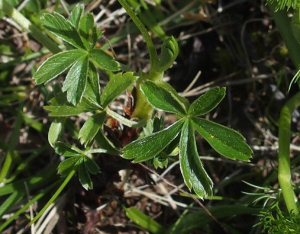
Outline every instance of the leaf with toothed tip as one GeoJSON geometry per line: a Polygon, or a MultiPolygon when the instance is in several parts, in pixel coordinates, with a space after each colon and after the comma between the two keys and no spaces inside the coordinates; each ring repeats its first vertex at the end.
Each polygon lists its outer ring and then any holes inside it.
{"type": "Polygon", "coordinates": [[[154,157],[164,150],[177,136],[180,132],[180,130],[183,124],[183,118],[172,125],[165,129],[145,137],[132,142],[124,147],[123,150],[124,153],[122,157],[128,159],[134,159],[134,163],[145,161],[150,159],[154,157]]]}
{"type": "Polygon", "coordinates": [[[63,16],[58,13],[55,12],[51,14],[44,14],[41,20],[43,26],[62,39],[73,46],[80,49],[85,49],[85,47],[76,29],[71,23],[70,21],[66,20],[63,16]]]}
{"type": "Polygon", "coordinates": [[[180,165],[181,172],[183,176],[185,183],[190,190],[193,189],[198,196],[202,198],[212,196],[213,192],[212,191],[212,185],[213,185],[212,181],[206,172],[200,159],[197,150],[195,137],[194,132],[189,119],[184,124],[181,133],[179,145],[180,165]]]}
{"type": "Polygon", "coordinates": [[[249,147],[245,141],[245,138],[241,134],[234,130],[224,126],[202,118],[195,117],[191,119],[194,127],[216,151],[222,155],[231,159],[236,159],[240,160],[247,161],[252,157],[253,153],[252,149],[249,147]]]}
{"type": "Polygon", "coordinates": [[[58,53],[49,58],[42,63],[34,75],[33,78],[38,85],[43,83],[48,82],[55,78],[66,70],[77,61],[77,59],[87,54],[86,53],[86,52],[82,50],[76,49],[74,50],[70,50],[58,53]]]}

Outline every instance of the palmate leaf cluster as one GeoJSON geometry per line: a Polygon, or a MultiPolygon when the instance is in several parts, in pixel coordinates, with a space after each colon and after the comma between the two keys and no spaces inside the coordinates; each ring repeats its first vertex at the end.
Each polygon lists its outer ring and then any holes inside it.
{"type": "Polygon", "coordinates": [[[200,115],[205,115],[216,107],[225,96],[225,88],[221,88],[217,87],[212,89],[205,94],[201,96],[190,105],[181,102],[179,97],[165,89],[163,84],[156,84],[150,81],[145,81],[141,87],[150,104],[155,108],[168,112],[177,114],[180,118],[179,120],[167,128],[137,140],[129,144],[123,148],[123,157],[127,159],[131,159],[135,162],[143,162],[159,156],[169,145],[176,143],[179,145],[179,157],[181,170],[185,183],[189,189],[193,189],[199,197],[207,197],[212,195],[212,182],[205,170],[198,154],[194,131],[196,130],[216,151],[225,156],[232,159],[236,159],[248,161],[252,154],[252,149],[245,143],[245,139],[238,132],[208,120],[197,117],[200,115]]]}
{"type": "Polygon", "coordinates": [[[67,43],[70,48],[69,50],[61,52],[49,58],[42,64],[34,75],[34,78],[37,84],[41,84],[50,81],[68,69],[69,71],[63,84],[62,90],[67,92],[67,100],[75,106],[81,101],[84,93],[88,84],[95,94],[99,99],[99,81],[96,67],[111,71],[115,71],[119,70],[119,64],[113,57],[109,55],[101,49],[95,48],[97,41],[102,36],[102,31],[95,27],[93,15],[89,13],[83,14],[84,6],[79,4],[72,12],[67,20],[61,15],[57,13],[45,14],[42,19],[43,26],[67,43]]]}
{"type": "Polygon", "coordinates": [[[50,145],[55,149],[56,153],[67,158],[59,166],[58,170],[64,177],[73,171],[77,171],[79,179],[84,188],[91,189],[93,186],[90,174],[100,173],[98,165],[94,162],[92,154],[106,153],[121,156],[135,163],[152,160],[155,166],[167,166],[167,156],[179,152],[180,167],[185,183],[190,190],[194,190],[197,195],[202,198],[212,195],[212,181],[206,172],[198,154],[195,135],[196,130],[217,152],[230,159],[248,161],[252,154],[251,148],[245,143],[245,139],[237,132],[226,127],[200,117],[210,112],[221,102],[225,95],[225,88],[213,88],[190,104],[188,100],[178,95],[173,88],[162,80],[163,72],[172,65],[178,53],[178,46],[176,40],[172,37],[166,39],[162,46],[160,58],[149,74],[129,72],[118,72],[121,66],[115,59],[103,50],[96,48],[97,41],[103,33],[95,26],[93,17],[90,13],[83,14],[83,5],[79,5],[74,8],[68,19],[57,13],[45,14],[42,20],[44,27],[64,41],[67,50],[54,55],[41,64],[34,76],[36,84],[47,83],[68,70],[67,74],[62,86],[54,85],[50,100],[50,105],[45,107],[54,119],[50,127],[48,137],[50,145]],[[156,109],[175,114],[179,117],[178,121],[164,129],[163,122],[154,117],[152,131],[144,132],[141,137],[127,145],[122,149],[118,149],[106,138],[103,128],[108,113],[122,123],[130,125],[124,117],[112,113],[109,106],[115,99],[135,82],[138,91],[136,109],[140,104],[142,112],[147,111],[139,116],[151,116],[152,110],[156,109]],[[78,140],[82,145],[83,150],[69,144],[60,141],[60,136],[64,129],[64,125],[67,117],[81,114],[88,111],[90,116],[83,125],[78,134],[78,140]],[[106,86],[100,91],[98,68],[109,74],[110,78],[106,86]]]}
{"type": "Polygon", "coordinates": [[[119,63],[111,56],[101,49],[96,48],[96,43],[103,33],[95,27],[93,15],[88,13],[83,14],[84,9],[84,5],[77,5],[71,13],[68,19],[57,13],[45,14],[42,19],[43,26],[63,40],[66,44],[67,50],[54,55],[41,64],[33,78],[37,84],[49,82],[64,72],[69,69],[62,87],[58,85],[53,86],[53,91],[50,98],[50,105],[43,107],[50,112],[50,116],[55,117],[49,129],[48,138],[50,144],[55,150],[57,154],[67,157],[67,159],[59,165],[58,172],[64,176],[68,174],[73,170],[78,171],[78,176],[80,181],[84,188],[89,189],[93,187],[90,176],[90,174],[95,174],[100,172],[99,168],[92,159],[92,153],[106,153],[119,155],[120,153],[105,136],[103,129],[103,124],[106,118],[105,108],[117,97],[135,81],[137,77],[131,72],[113,74],[105,88],[100,92],[99,74],[97,69],[101,69],[108,72],[119,70],[119,63]],[[64,143],[60,141],[60,136],[64,129],[64,125],[67,117],[77,115],[85,112],[89,112],[93,113],[82,126],[77,137],[86,150],[81,150],[74,146],[64,143]],[[98,142],[99,148],[91,149],[94,140],[98,142]]]}

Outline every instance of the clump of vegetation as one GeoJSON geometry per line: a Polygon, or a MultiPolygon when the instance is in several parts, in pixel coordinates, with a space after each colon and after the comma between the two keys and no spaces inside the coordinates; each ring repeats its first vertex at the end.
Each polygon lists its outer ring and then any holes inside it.
{"type": "MultiPolygon", "coordinates": [[[[201,155],[225,156],[224,162],[247,166],[252,157],[254,145],[249,146],[244,136],[238,131],[226,126],[223,119],[216,121],[228,90],[219,82],[191,90],[197,80],[197,76],[183,93],[178,93],[172,86],[172,67],[180,55],[180,50],[186,46],[178,32],[174,31],[175,36],[168,36],[166,30],[173,24],[186,24],[196,19],[212,24],[217,20],[213,14],[209,17],[202,12],[208,4],[200,1],[178,2],[174,0],[167,3],[172,9],[174,15],[163,17],[164,4],[159,1],[143,1],[119,0],[114,7],[126,11],[126,16],[133,22],[108,40],[105,31],[100,29],[96,19],[106,12],[92,11],[95,6],[92,2],[86,5],[81,2],[71,5],[61,2],[62,9],[56,3],[52,12],[45,12],[47,1],[28,1],[25,5],[15,2],[0,0],[0,10],[6,22],[15,21],[14,26],[21,28],[39,43],[37,53],[29,47],[24,49],[24,57],[11,59],[9,55],[13,52],[9,46],[2,46],[5,73],[0,78],[5,86],[1,87],[1,104],[5,109],[1,117],[14,116],[13,131],[7,141],[0,141],[1,150],[5,153],[0,174],[0,195],[3,200],[0,210],[1,221],[0,232],[10,228],[16,230],[31,228],[32,232],[51,232],[57,223],[51,224],[45,216],[50,213],[64,218],[75,227],[78,223],[66,214],[76,213],[66,209],[64,215],[60,213],[69,201],[66,197],[73,193],[74,201],[79,197],[84,200],[91,194],[94,203],[80,202],[78,213],[88,206],[91,213],[97,210],[107,194],[119,194],[117,202],[123,205],[117,213],[122,211],[141,229],[156,233],[187,233],[200,228],[209,233],[243,233],[242,229],[238,231],[234,219],[243,215],[256,215],[260,212],[261,219],[251,222],[268,233],[294,233],[299,232],[299,214],[297,198],[294,190],[290,158],[290,142],[292,117],[294,112],[300,104],[300,95],[298,91],[279,109],[280,115],[278,123],[278,171],[268,172],[265,181],[255,181],[269,186],[277,177],[282,196],[275,194],[273,203],[265,202],[263,206],[251,199],[255,193],[247,193],[244,199],[237,198],[236,194],[216,195],[218,191],[226,190],[225,186],[233,184],[234,192],[242,192],[233,183],[251,175],[259,179],[262,174],[261,170],[237,175],[238,171],[219,170],[219,175],[214,168],[223,166],[212,157],[216,165],[205,167],[201,155]],[[133,207],[135,203],[132,199],[124,201],[126,188],[117,185],[113,175],[118,173],[125,168],[125,177],[121,183],[125,183],[130,169],[146,181],[161,180],[180,192],[180,202],[168,195],[169,202],[177,217],[166,225],[156,221],[152,217],[133,207]],[[127,40],[130,55],[130,36],[136,34],[137,29],[144,40],[140,50],[148,51],[149,57],[145,63],[141,62],[138,70],[131,67],[130,61],[121,60],[124,49],[113,49],[114,43],[127,40]],[[20,156],[17,149],[23,125],[47,139],[47,143],[38,143],[30,155],[20,156]],[[170,183],[150,168],[162,170],[172,168],[169,163],[180,165],[178,170],[189,192],[184,191],[178,186],[170,183]],[[30,81],[12,85],[10,67],[26,61],[33,61],[33,65],[23,70],[30,76],[30,81]],[[192,206],[191,200],[204,209],[187,215],[192,206]],[[18,217],[26,223],[20,227],[13,221],[18,217]],[[31,208],[31,217],[23,217],[24,212],[31,208]],[[191,91],[198,95],[192,99],[186,98],[191,91]],[[51,152],[46,160],[40,157],[47,151],[51,152]],[[33,212],[32,205],[38,203],[40,207],[33,212]],[[175,19],[178,14],[183,14],[184,20],[175,19]],[[35,173],[31,169],[38,167],[44,169],[35,173]],[[177,210],[178,206],[185,208],[181,214],[177,210]],[[171,76],[170,83],[166,82],[166,74],[171,76]],[[283,211],[279,208],[284,204],[287,210],[283,211]],[[224,203],[213,205],[218,199],[224,203]],[[199,198],[206,202],[207,207],[200,202],[199,198]],[[29,96],[36,91],[37,97],[29,96]],[[214,175],[215,187],[210,172],[214,175]],[[231,220],[231,225],[227,223],[224,219],[231,220]],[[213,221],[219,225],[208,225],[213,221]],[[199,148],[198,139],[202,139],[199,148]],[[47,110],[48,117],[42,110],[47,110]],[[44,125],[38,118],[43,118],[44,125]]],[[[283,37],[295,67],[299,66],[300,56],[297,38],[299,26],[298,4],[291,1],[270,1],[269,5],[280,33],[283,37]],[[291,22],[292,28],[288,30],[283,22],[289,21],[284,8],[293,9],[295,13],[291,22]]],[[[234,48],[236,55],[221,55],[232,59],[248,53],[243,42],[241,48],[234,48]]],[[[234,119],[231,99],[230,104],[222,108],[229,113],[229,124],[234,119]]],[[[96,218],[80,230],[88,233],[100,218],[96,218]]],[[[196,53],[200,53],[202,44],[195,39],[193,46],[196,53]]],[[[254,75],[249,58],[244,73],[254,75]]],[[[296,71],[294,79],[289,83],[297,82],[300,73],[296,71]]],[[[270,108],[275,98],[274,92],[266,110],[270,108]]],[[[92,215],[82,214],[87,221],[93,219],[92,215]]],[[[217,51],[227,51],[219,48],[211,54],[215,56],[217,51]]],[[[234,93],[229,90],[230,97],[241,91],[234,93]]],[[[258,165],[262,161],[254,157],[258,165]]],[[[222,61],[215,57],[212,61],[222,61]]]]}

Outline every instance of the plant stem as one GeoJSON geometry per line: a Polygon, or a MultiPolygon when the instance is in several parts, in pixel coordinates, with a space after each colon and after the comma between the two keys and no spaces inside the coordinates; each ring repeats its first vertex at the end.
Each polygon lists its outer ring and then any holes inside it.
{"type": "Polygon", "coordinates": [[[300,106],[300,92],[299,92],[291,98],[284,106],[281,111],[279,122],[279,141],[278,164],[278,178],[279,182],[286,205],[289,212],[293,212],[294,214],[298,214],[299,212],[297,205],[297,198],[294,192],[291,179],[290,156],[290,141],[291,129],[290,131],[292,114],[296,108],[300,106]]]}
{"type": "Polygon", "coordinates": [[[151,72],[148,74],[140,72],[139,74],[138,74],[140,78],[137,80],[136,85],[136,97],[135,108],[132,114],[132,116],[138,118],[141,122],[146,123],[151,117],[154,109],[153,108],[148,102],[146,97],[142,91],[141,86],[145,80],[150,80],[156,83],[162,80],[163,74],[164,73],[151,73],[151,72]]]}
{"type": "Polygon", "coordinates": [[[18,23],[21,27],[29,33],[39,42],[53,53],[57,53],[61,51],[57,45],[45,35],[44,36],[43,32],[34,25],[25,17],[8,3],[4,0],[0,0],[0,11],[2,11],[8,16],[18,23]]]}
{"type": "Polygon", "coordinates": [[[157,53],[154,46],[151,38],[147,30],[143,24],[133,11],[129,5],[126,1],[127,0],[118,0],[119,2],[133,21],[137,27],[140,31],[146,43],[149,50],[150,60],[151,69],[149,70],[156,71],[158,67],[158,60],[157,53]]]}
{"type": "Polygon", "coordinates": [[[143,122],[137,122],[127,119],[113,111],[108,108],[107,107],[106,111],[108,115],[114,118],[126,126],[131,127],[141,127],[145,125],[145,123],[143,122]]]}

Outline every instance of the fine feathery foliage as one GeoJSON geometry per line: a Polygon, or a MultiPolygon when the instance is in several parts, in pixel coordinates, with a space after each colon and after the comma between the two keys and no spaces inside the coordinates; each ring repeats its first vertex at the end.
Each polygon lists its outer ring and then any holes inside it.
{"type": "Polygon", "coordinates": [[[268,3],[271,4],[275,4],[275,9],[278,10],[282,10],[286,8],[287,10],[292,7],[292,8],[297,9],[299,8],[300,4],[298,0],[268,0],[268,3]]]}

